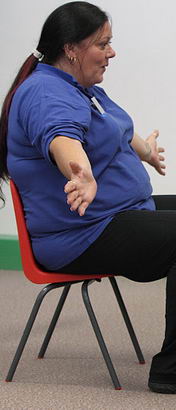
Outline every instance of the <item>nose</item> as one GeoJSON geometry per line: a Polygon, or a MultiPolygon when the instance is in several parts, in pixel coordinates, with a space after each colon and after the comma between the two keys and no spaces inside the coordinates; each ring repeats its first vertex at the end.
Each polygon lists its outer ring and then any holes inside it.
{"type": "Polygon", "coordinates": [[[109,47],[107,51],[107,58],[112,58],[116,56],[116,53],[114,49],[110,46],[109,47]]]}

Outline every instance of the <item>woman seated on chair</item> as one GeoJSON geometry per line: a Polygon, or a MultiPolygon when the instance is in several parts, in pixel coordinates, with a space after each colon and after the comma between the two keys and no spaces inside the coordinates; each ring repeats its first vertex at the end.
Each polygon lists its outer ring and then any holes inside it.
{"type": "Polygon", "coordinates": [[[106,13],[96,6],[86,2],[77,1],[65,4],[53,11],[44,24],[36,50],[27,58],[19,72],[6,98],[2,109],[0,135],[0,176],[2,181],[11,177],[18,187],[23,203],[28,228],[36,260],[47,270],[69,273],[106,273],[119,274],[135,281],[148,282],[167,277],[166,335],[161,352],[154,356],[151,367],[149,382],[150,389],[159,392],[176,393],[176,263],[176,210],[171,197],[166,198],[166,210],[158,210],[163,207],[161,197],[153,199],[149,175],[142,163],[143,160],[154,167],[159,174],[165,175],[163,148],[157,148],[158,131],[152,132],[150,136],[144,140],[134,133],[132,120],[126,112],[108,97],[104,89],[99,86],[110,62],[116,55],[111,45],[112,33],[111,23],[106,13]]]}

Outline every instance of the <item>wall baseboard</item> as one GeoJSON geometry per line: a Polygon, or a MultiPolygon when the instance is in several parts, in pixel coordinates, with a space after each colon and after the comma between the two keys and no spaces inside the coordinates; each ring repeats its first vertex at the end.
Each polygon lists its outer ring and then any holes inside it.
{"type": "Polygon", "coordinates": [[[14,235],[0,235],[0,269],[9,270],[22,270],[21,259],[19,245],[18,237],[14,235]]]}

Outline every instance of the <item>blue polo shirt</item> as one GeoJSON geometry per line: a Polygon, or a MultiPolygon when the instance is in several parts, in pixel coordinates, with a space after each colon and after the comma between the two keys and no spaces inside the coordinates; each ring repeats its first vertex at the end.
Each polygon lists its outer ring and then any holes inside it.
{"type": "Polygon", "coordinates": [[[69,263],[76,258],[92,244],[116,214],[125,210],[140,209],[154,210],[155,206],[151,196],[152,190],[148,175],[138,156],[134,151],[130,144],[133,134],[133,124],[129,115],[109,98],[101,87],[95,86],[85,89],[70,75],[54,67],[45,64],[39,63],[34,71],[22,84],[17,90],[12,101],[9,118],[7,144],[8,142],[8,156],[7,160],[9,173],[18,186],[24,206],[27,224],[31,237],[34,254],[39,263],[49,270],[56,270],[69,263]],[[66,195],[63,190],[67,180],[52,161],[49,150],[49,146],[53,138],[58,135],[71,137],[80,141],[89,159],[98,187],[95,199],[88,207],[84,216],[80,217],[77,212],[71,212],[66,202],[66,195]],[[94,104],[91,99],[94,95],[103,109],[103,114],[94,104]]]}

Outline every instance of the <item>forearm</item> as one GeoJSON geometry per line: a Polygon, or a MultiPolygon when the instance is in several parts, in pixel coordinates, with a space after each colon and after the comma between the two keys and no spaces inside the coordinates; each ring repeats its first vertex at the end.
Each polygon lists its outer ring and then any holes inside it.
{"type": "Polygon", "coordinates": [[[151,148],[148,142],[144,140],[138,135],[135,132],[132,140],[131,143],[131,144],[133,148],[137,153],[142,161],[146,161],[147,162],[150,158],[151,152],[151,148]]]}
{"type": "Polygon", "coordinates": [[[71,211],[77,211],[81,217],[83,216],[87,208],[91,203],[94,199],[97,191],[97,186],[96,182],[92,173],[91,166],[88,158],[83,148],[81,143],[77,140],[61,136],[57,136],[59,137],[54,138],[50,145],[50,152],[53,159],[62,173],[68,180],[68,181],[64,187],[64,191],[67,196],[67,203],[69,206],[71,211]]]}
{"type": "Polygon", "coordinates": [[[81,166],[83,170],[88,171],[92,176],[92,172],[90,163],[86,154],[82,147],[81,143],[77,140],[62,136],[58,136],[53,139],[50,145],[50,152],[53,159],[57,165],[59,169],[66,178],[69,179],[71,178],[71,174],[70,161],[76,162],[81,166]]]}

